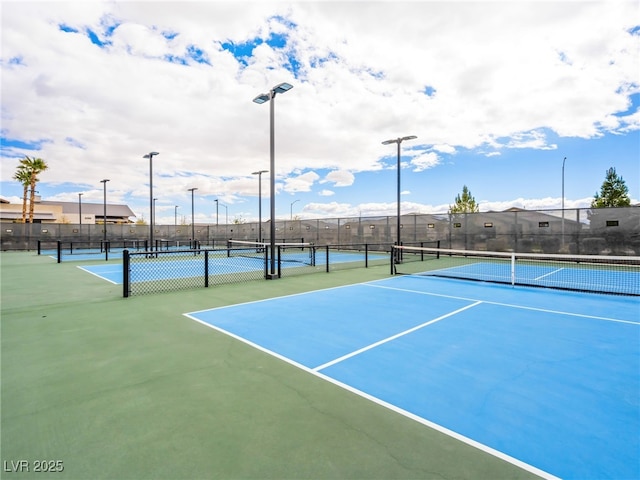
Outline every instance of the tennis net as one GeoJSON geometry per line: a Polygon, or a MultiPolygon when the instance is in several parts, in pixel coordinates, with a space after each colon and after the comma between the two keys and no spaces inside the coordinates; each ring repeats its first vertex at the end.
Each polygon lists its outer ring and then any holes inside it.
{"type": "MultiPolygon", "coordinates": [[[[293,242],[291,243],[276,243],[274,255],[275,261],[280,262],[289,262],[298,263],[315,266],[316,262],[316,249],[314,245],[310,243],[300,242],[293,242]]],[[[262,262],[269,262],[271,257],[270,248],[270,243],[238,240],[229,240],[227,244],[227,257],[237,257],[254,258],[262,262]]]]}
{"type": "Polygon", "coordinates": [[[543,287],[587,292],[632,295],[640,296],[640,256],[630,256],[572,255],[476,251],[404,246],[394,246],[391,255],[392,274],[406,274],[443,277],[517,285],[543,287]]]}

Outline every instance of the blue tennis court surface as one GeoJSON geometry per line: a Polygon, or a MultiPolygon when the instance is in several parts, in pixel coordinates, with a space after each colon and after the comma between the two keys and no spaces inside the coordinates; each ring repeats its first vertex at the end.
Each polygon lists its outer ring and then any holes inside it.
{"type": "MultiPolygon", "coordinates": [[[[137,263],[135,269],[131,270],[131,281],[157,281],[180,278],[188,278],[202,275],[200,268],[203,262],[202,257],[198,256],[192,259],[180,258],[179,268],[176,268],[176,263],[169,260],[156,259],[143,263],[137,263]]],[[[209,262],[211,276],[232,273],[264,271],[264,258],[232,257],[223,258],[217,257],[210,257],[209,262]]],[[[119,264],[86,265],[77,267],[83,270],[105,280],[115,284],[122,284],[123,276],[123,265],[119,264]]],[[[365,262],[365,253],[355,253],[333,252],[330,257],[331,264],[355,262],[365,262]]],[[[283,269],[309,267],[307,254],[301,254],[301,261],[283,261],[281,265],[283,269]]],[[[326,255],[317,254],[315,260],[315,266],[322,270],[326,265],[326,255]]],[[[390,258],[384,254],[368,254],[369,261],[386,261],[390,258]]]]}
{"type": "Polygon", "coordinates": [[[190,317],[330,381],[544,477],[639,479],[640,475],[640,303],[639,298],[556,291],[523,287],[512,287],[440,278],[401,276],[385,280],[185,314],[190,317]]]}

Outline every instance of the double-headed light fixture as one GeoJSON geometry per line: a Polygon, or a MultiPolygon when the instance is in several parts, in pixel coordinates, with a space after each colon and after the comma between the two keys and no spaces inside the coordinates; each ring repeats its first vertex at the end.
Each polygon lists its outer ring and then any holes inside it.
{"type": "Polygon", "coordinates": [[[267,278],[273,279],[277,278],[277,274],[275,266],[275,198],[275,144],[274,121],[274,101],[276,94],[285,93],[294,87],[288,83],[280,83],[274,87],[267,93],[260,94],[253,99],[253,103],[262,104],[268,102],[270,103],[270,191],[270,214],[271,218],[270,225],[270,248],[271,252],[270,261],[270,271],[267,278]]]}
{"type": "MultiPolygon", "coordinates": [[[[400,218],[401,214],[401,202],[400,198],[401,194],[401,142],[416,139],[418,136],[410,136],[400,137],[396,139],[392,139],[381,142],[384,145],[395,143],[397,144],[397,221],[396,230],[397,228],[396,238],[397,246],[401,245],[401,222],[400,218]]],[[[399,257],[397,257],[395,261],[399,261],[399,257]]]]}

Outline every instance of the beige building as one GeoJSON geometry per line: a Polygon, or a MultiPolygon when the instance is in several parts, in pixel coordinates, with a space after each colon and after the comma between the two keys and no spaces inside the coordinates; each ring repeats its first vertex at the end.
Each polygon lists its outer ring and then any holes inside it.
{"type": "MultiPolygon", "coordinates": [[[[39,197],[35,198],[33,223],[94,224],[102,224],[104,220],[104,204],[71,202],[42,201],[39,197]]],[[[133,223],[134,213],[127,205],[106,204],[106,224],[122,224],[133,223]]],[[[22,204],[12,204],[0,198],[0,222],[21,222],[22,216],[22,204]]],[[[29,215],[29,206],[27,202],[27,222],[29,215]]]]}

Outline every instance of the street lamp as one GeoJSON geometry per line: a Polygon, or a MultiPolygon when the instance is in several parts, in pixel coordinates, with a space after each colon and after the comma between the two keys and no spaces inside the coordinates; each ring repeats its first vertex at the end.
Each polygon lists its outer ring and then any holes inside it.
{"type": "Polygon", "coordinates": [[[149,179],[150,201],[150,219],[149,242],[149,247],[152,251],[154,248],[154,238],[153,240],[154,232],[154,221],[153,198],[153,187],[152,160],[154,155],[159,155],[159,152],[151,152],[144,155],[143,158],[149,158],[149,179]]]}
{"type": "MultiPolygon", "coordinates": [[[[400,201],[401,189],[401,144],[403,141],[416,139],[416,136],[407,136],[403,137],[400,137],[396,139],[392,139],[381,142],[384,145],[395,143],[397,144],[397,237],[397,245],[400,246],[401,244],[401,205],[400,201]]],[[[396,258],[396,262],[400,258],[398,252],[398,257],[396,258]]]]}
{"type": "Polygon", "coordinates": [[[561,231],[562,237],[562,244],[564,247],[565,237],[565,226],[564,222],[565,216],[565,206],[564,202],[565,198],[564,185],[564,179],[565,165],[566,157],[564,157],[562,165],[562,202],[561,206],[562,212],[562,220],[561,224],[562,232],[561,231]]]}
{"type": "Polygon", "coordinates": [[[259,170],[261,171],[252,172],[252,175],[258,175],[259,181],[259,226],[258,224],[259,230],[259,242],[262,242],[262,229],[261,200],[261,178],[262,174],[268,172],[268,170],[259,170]]]}
{"type": "Polygon", "coordinates": [[[188,189],[188,191],[191,191],[191,196],[192,216],[191,222],[192,228],[192,237],[193,247],[191,248],[195,249],[196,248],[195,241],[195,237],[194,216],[194,191],[197,190],[197,186],[192,188],[188,189]]]}
{"type": "Polygon", "coordinates": [[[252,101],[258,104],[270,103],[270,195],[270,214],[271,218],[270,227],[270,248],[271,252],[270,267],[270,273],[268,278],[273,279],[277,278],[275,263],[275,143],[274,120],[274,102],[276,94],[286,92],[293,88],[292,84],[284,83],[280,83],[271,89],[268,93],[264,93],[257,96],[252,101]]]}
{"type": "Polygon", "coordinates": [[[180,207],[176,205],[174,209],[174,229],[178,228],[177,227],[177,209],[180,207]]]}
{"type": "Polygon", "coordinates": [[[103,203],[103,239],[106,244],[106,217],[107,219],[106,209],[106,183],[111,180],[107,179],[104,179],[99,182],[103,183],[103,193],[104,191],[103,198],[104,198],[103,203]]]}
{"type": "Polygon", "coordinates": [[[293,220],[293,205],[301,200],[298,199],[292,202],[291,201],[290,208],[290,220],[293,220]]]}
{"type": "Polygon", "coordinates": [[[218,199],[215,199],[216,207],[216,226],[217,228],[219,224],[218,217],[218,199]]]}
{"type": "Polygon", "coordinates": [[[81,228],[82,224],[82,205],[81,198],[83,194],[84,193],[80,193],[78,194],[79,200],[79,222],[80,228],[79,226],[80,234],[82,234],[81,228]]]}

